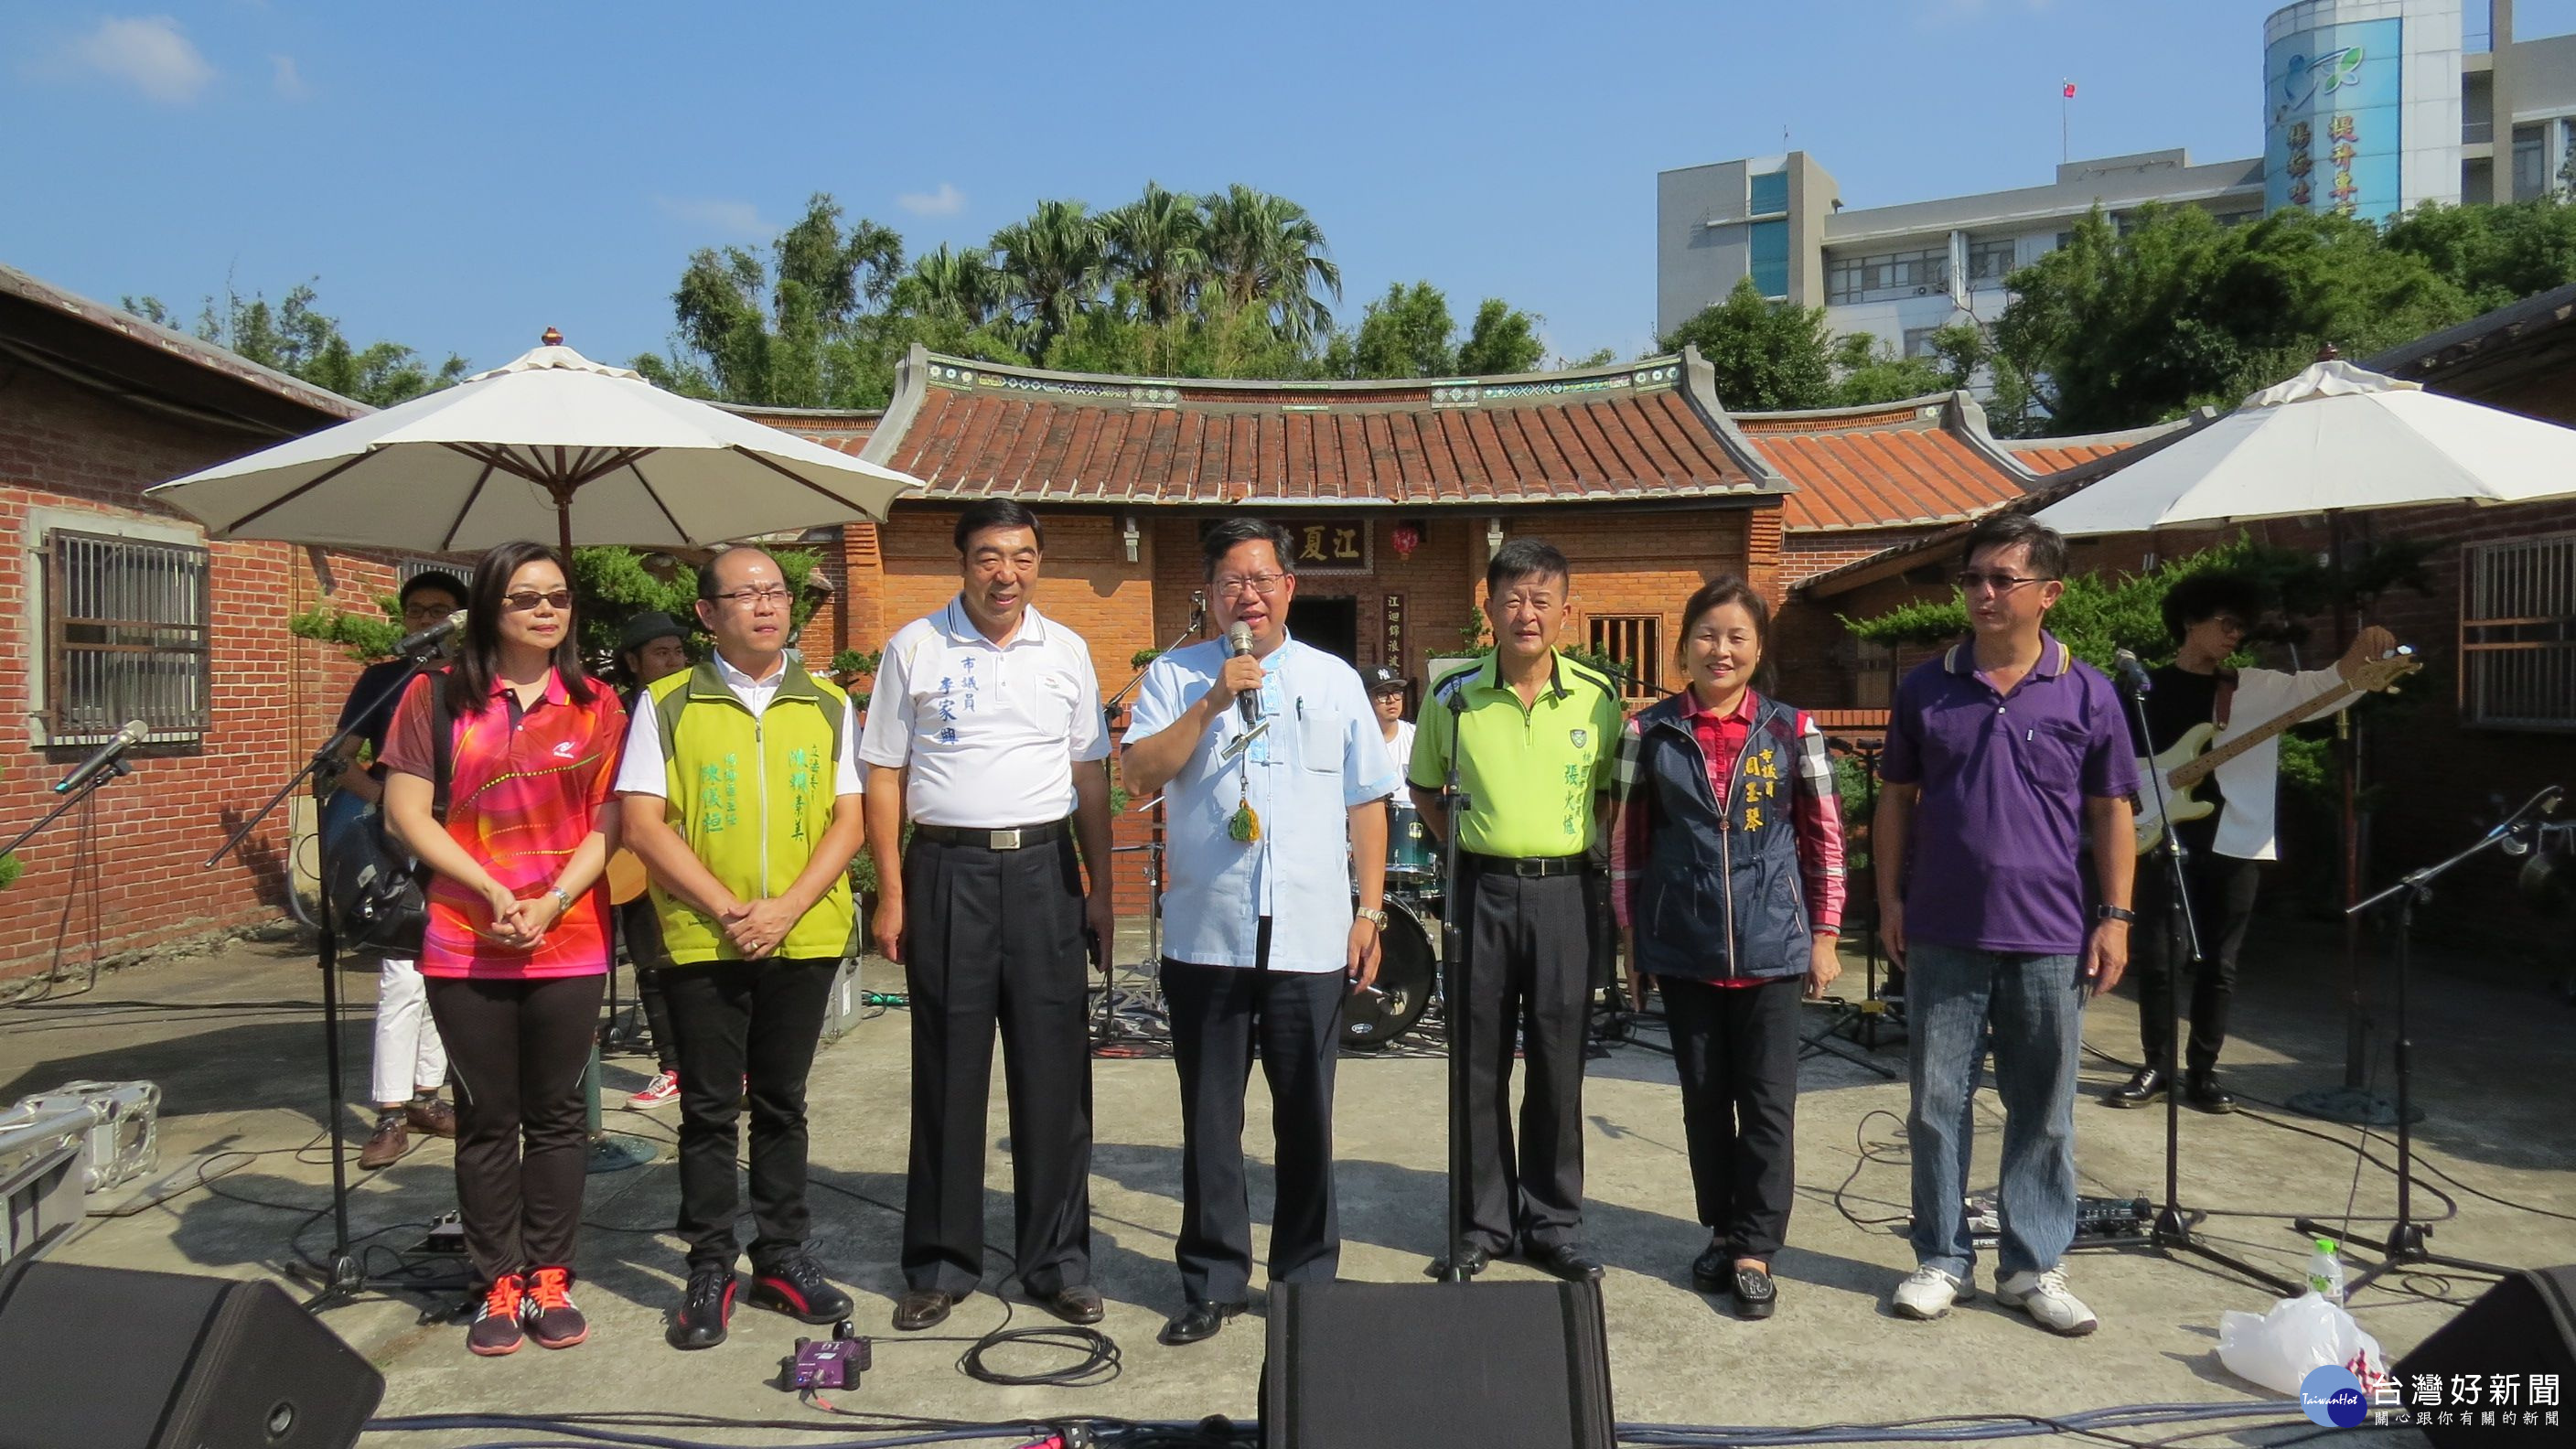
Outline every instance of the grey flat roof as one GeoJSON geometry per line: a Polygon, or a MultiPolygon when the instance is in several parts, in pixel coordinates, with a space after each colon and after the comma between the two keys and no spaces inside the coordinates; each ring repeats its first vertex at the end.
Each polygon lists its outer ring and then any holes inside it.
{"type": "MultiPolygon", "coordinates": [[[[1841,212],[1825,219],[1824,244],[1837,247],[1917,235],[2081,216],[2097,203],[2112,209],[2153,201],[2202,201],[2237,195],[2259,201],[2263,185],[2261,157],[2197,165],[2155,165],[2033,187],[1841,212]]],[[[2109,158],[2108,162],[2072,163],[2072,170],[2103,166],[2134,158],[2109,158]]]]}

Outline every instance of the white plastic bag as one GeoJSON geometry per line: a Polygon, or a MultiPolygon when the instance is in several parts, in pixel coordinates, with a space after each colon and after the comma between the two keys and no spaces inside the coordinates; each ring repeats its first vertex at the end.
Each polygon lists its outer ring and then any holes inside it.
{"type": "Polygon", "coordinates": [[[2387,1370],[2382,1348],[2345,1309],[2313,1292],[2279,1301],[2263,1316],[2229,1310],[2221,1314],[2217,1352],[2225,1368],[2236,1376],[2283,1395],[2296,1396],[2307,1373],[2329,1364],[2344,1367],[2359,1380],[2365,1397],[2374,1395],[2387,1370]]]}

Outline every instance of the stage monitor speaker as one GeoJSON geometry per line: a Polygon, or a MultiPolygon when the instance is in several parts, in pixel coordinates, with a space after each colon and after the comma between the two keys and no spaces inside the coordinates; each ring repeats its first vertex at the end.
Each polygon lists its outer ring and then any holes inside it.
{"type": "Polygon", "coordinates": [[[3,1449],[348,1449],[381,1399],[385,1381],[373,1367],[272,1284],[35,1261],[0,1272],[0,1435],[3,1449]]]}
{"type": "Polygon", "coordinates": [[[2505,1449],[2509,1446],[2567,1445],[2576,1421],[2576,1405],[2561,1401],[2555,1408],[2535,1407],[2531,1392],[2534,1375],[2552,1376],[2560,1400],[2576,1392],[2576,1265],[2517,1273],[2502,1280],[2399,1360],[2392,1372],[2414,1427],[2438,1449],[2505,1449]],[[2442,1402],[2420,1403],[2414,1391],[2417,1375],[2440,1375],[2442,1402]],[[2478,1402],[2454,1398],[2474,1378],[2478,1402]],[[2529,1427],[2519,1423],[2524,1410],[2539,1413],[2542,1421],[2529,1427]],[[2509,1405],[2499,1396],[2508,1375],[2514,1388],[2509,1405]],[[2450,1410],[2456,1422],[2440,1424],[2441,1410],[2450,1410]],[[2489,1411],[2497,1416],[2493,1425],[2482,1421],[2489,1411]]]}
{"type": "Polygon", "coordinates": [[[1611,1449],[1614,1433],[1606,1338],[1598,1284],[1524,1282],[1406,1285],[1349,1282],[1282,1286],[1272,1293],[1260,1415],[1262,1449],[1611,1449]],[[1387,1366],[1404,1366],[1392,1380],[1387,1366]]]}

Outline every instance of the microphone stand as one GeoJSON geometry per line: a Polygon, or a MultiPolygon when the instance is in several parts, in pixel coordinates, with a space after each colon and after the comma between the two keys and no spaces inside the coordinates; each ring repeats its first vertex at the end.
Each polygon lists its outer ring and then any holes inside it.
{"type": "Polygon", "coordinates": [[[0,859],[12,855],[27,842],[74,806],[81,803],[109,781],[131,774],[131,766],[120,756],[91,774],[62,798],[56,806],[20,832],[4,846],[0,846],[0,859]]]}
{"type": "Polygon", "coordinates": [[[2142,673],[2132,678],[2124,671],[2118,682],[2138,742],[2148,747],[2147,789],[2152,792],[2164,837],[2156,853],[2162,860],[2169,894],[2167,968],[2173,983],[2173,1021],[2169,1022],[2159,1062],[2151,1064],[2164,1075],[2166,1107],[2163,1197],[2147,1240],[2168,1258],[2188,1254],[2219,1265],[2285,1296],[2297,1296],[2302,1287],[2197,1240],[2179,1201],[2179,1110],[2183,1087],[2177,1072],[2178,1045],[2188,1023],[2185,1008],[2190,994],[2181,989],[2184,966],[2196,973],[2204,967],[2201,939],[2188,890],[2188,850],[2170,816],[2163,773],[2153,765],[2153,741],[2144,707],[2145,681],[2142,673]]]}
{"type": "MultiPolygon", "coordinates": [[[[2355,917],[2393,899],[2398,904],[2395,961],[2395,1039],[2398,1206],[2396,1220],[2380,1252],[2383,1259],[2351,1279],[2347,1292],[2358,1290],[2390,1272],[2427,1264],[2504,1279],[2517,1270],[2483,1262],[2435,1254],[2426,1245],[2433,1228],[2412,1219],[2411,1046],[2408,1023],[2412,928],[2416,906],[2430,897],[2430,883],[2464,862],[2494,847],[2514,842],[2528,817],[2555,804],[2562,792],[2558,785],[2544,787],[2507,819],[2470,846],[2444,860],[2408,873],[2392,886],[2347,908],[2347,917],[2355,917]]],[[[2293,1224],[2303,1235],[2342,1238],[2328,1226],[2301,1217],[2293,1224]]]]}
{"type": "MultiPolygon", "coordinates": [[[[1150,958],[1144,965],[1152,984],[1147,1010],[1151,1019],[1168,1020],[1159,984],[1161,903],[1165,825],[1164,798],[1158,795],[1150,805],[1150,837],[1146,847],[1147,910],[1150,958]]],[[[1111,968],[1103,987],[1102,1011],[1095,1046],[1118,1036],[1115,983],[1115,940],[1101,943],[1103,959],[1111,968]]],[[[1202,631],[1206,616],[1205,593],[1193,592],[1191,613],[1182,631],[1156,654],[1168,653],[1202,631]]],[[[1105,731],[1111,728],[1127,697],[1141,685],[1151,661],[1101,704],[1105,731]]],[[[1113,855],[1131,848],[1112,846],[1113,855]]]]}
{"type": "Polygon", "coordinates": [[[1463,715],[1463,685],[1446,703],[1452,715],[1451,746],[1440,796],[1444,826],[1441,966],[1448,1091],[1448,1191],[1445,1271],[1439,1277],[1446,1283],[1467,1283],[1473,1277],[1463,1267],[1472,1184],[1467,1157],[1469,1056],[1473,1039],[1461,921],[1469,886],[1459,875],[1461,820],[1473,803],[1461,787],[1459,736],[1463,715]]]}
{"type": "MultiPolygon", "coordinates": [[[[1879,995],[1880,946],[1875,901],[1877,850],[1872,840],[1870,878],[1873,890],[1866,927],[1864,997],[1857,1005],[1836,997],[1823,1002],[1828,1012],[1827,1024],[1814,1035],[1801,1037],[1802,1054],[1826,1051],[1893,1081],[1901,1074],[1874,1056],[1881,1047],[1880,1026],[1888,1008],[1879,995]],[[1846,1037],[1851,1044],[1848,1048],[1836,1037],[1846,1037]]],[[[1867,786],[1862,812],[1874,819],[1877,785],[1877,758],[1882,746],[1868,741],[1827,739],[1829,751],[1837,746],[1862,763],[1867,786]]],[[[1854,915],[1847,897],[1845,922],[1847,926],[1854,915]]],[[[1847,852],[1851,833],[1848,818],[1844,825],[1847,852]]]]}
{"type": "MultiPolygon", "coordinates": [[[[317,933],[317,964],[322,974],[324,1047],[328,1095],[322,1119],[331,1144],[333,1243],[316,1292],[302,1306],[315,1312],[366,1292],[402,1289],[428,1291],[463,1290],[469,1286],[463,1278],[425,1279],[400,1271],[391,1275],[370,1274],[351,1242],[348,1209],[350,1186],[341,1117],[345,1096],[337,938],[328,892],[331,833],[316,828],[317,873],[322,884],[319,912],[306,914],[289,875],[286,894],[289,912],[317,933]]],[[[376,707],[398,699],[411,681],[428,668],[435,656],[426,652],[411,657],[406,671],[318,747],[306,764],[228,836],[200,867],[209,870],[224,860],[296,789],[317,774],[334,775],[341,766],[337,752],[376,707]]],[[[312,1271],[302,1262],[288,1264],[288,1271],[302,1277],[312,1271]]],[[[407,1271],[411,1255],[397,1253],[407,1271]]],[[[423,1322],[441,1315],[434,1310],[424,1313],[423,1322]]]]}

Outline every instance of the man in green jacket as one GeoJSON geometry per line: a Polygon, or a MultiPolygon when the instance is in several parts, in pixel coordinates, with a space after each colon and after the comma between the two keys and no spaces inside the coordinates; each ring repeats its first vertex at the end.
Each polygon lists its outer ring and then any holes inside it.
{"type": "Polygon", "coordinates": [[[754,1218],[752,1301],[811,1323],[833,1323],[852,1307],[808,1254],[806,1077],[816,1051],[833,978],[853,933],[854,909],[846,871],[865,835],[854,713],[846,692],[786,657],[794,592],[774,559],[756,547],[722,551],[699,572],[698,616],[717,640],[713,655],[694,669],[656,682],[638,697],[618,779],[629,845],[647,866],[668,960],[663,979],[681,1048],[680,1235],[689,1241],[689,1286],[666,1337],[678,1349],[709,1348],[725,1340],[736,1289],[737,1117],[746,1092],[751,1106],[749,1191],[754,1218]]]}

